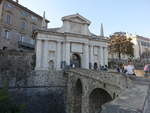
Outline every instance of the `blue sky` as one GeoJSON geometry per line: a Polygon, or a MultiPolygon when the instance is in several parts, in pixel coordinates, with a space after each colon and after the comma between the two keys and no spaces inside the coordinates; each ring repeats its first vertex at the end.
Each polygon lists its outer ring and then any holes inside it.
{"type": "Polygon", "coordinates": [[[19,0],[20,4],[21,4],[37,13],[41,15],[43,14],[43,11],[46,11],[46,18],[50,20],[51,21],[49,25],[49,27],[60,27],[62,24],[61,17],[66,16],[72,14],[78,13],[80,14],[92,22],[89,28],[90,28],[91,32],[92,32],[98,35],[100,34],[100,24],[103,23],[105,36],[106,35],[107,36],[115,32],[121,31],[128,32],[134,34],[136,34],[150,38],[150,0],[19,0]]]}

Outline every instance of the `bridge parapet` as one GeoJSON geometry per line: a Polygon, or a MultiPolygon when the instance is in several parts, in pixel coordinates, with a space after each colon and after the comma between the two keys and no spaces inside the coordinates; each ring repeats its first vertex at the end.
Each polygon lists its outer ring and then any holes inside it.
{"type": "Polygon", "coordinates": [[[100,82],[107,84],[111,84],[110,85],[118,87],[122,89],[125,87],[129,87],[131,84],[131,80],[126,78],[126,77],[122,75],[119,73],[112,72],[100,71],[86,69],[82,69],[76,68],[78,69],[72,69],[68,70],[68,74],[69,72],[72,73],[82,76],[92,79],[93,79],[100,82]]]}

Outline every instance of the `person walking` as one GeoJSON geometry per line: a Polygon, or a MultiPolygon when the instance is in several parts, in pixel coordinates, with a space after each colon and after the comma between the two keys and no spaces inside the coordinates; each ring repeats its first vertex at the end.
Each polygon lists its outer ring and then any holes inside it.
{"type": "Polygon", "coordinates": [[[127,66],[126,69],[126,74],[129,75],[135,75],[134,69],[135,70],[133,63],[130,61],[127,66]]]}
{"type": "Polygon", "coordinates": [[[125,75],[126,81],[126,87],[127,89],[129,85],[128,82],[129,77],[131,77],[133,75],[135,75],[134,68],[135,70],[133,63],[130,61],[129,61],[127,66],[125,67],[126,71],[126,75],[125,73],[126,77],[125,75]]]}
{"type": "Polygon", "coordinates": [[[127,71],[127,64],[124,64],[123,67],[123,71],[121,72],[126,73],[127,71]]]}
{"type": "Polygon", "coordinates": [[[144,77],[148,77],[150,74],[150,64],[148,64],[144,66],[144,77]]]}

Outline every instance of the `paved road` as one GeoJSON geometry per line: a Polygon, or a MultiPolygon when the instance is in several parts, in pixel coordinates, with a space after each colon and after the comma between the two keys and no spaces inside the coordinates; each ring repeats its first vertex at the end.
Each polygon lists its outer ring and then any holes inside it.
{"type": "Polygon", "coordinates": [[[149,87],[148,95],[146,99],[146,100],[143,113],[150,113],[150,89],[149,87]]]}
{"type": "MultiPolygon", "coordinates": [[[[136,76],[140,77],[144,77],[144,71],[142,70],[135,70],[136,76]]],[[[116,70],[111,69],[108,71],[112,72],[116,72],[116,70]]],[[[148,77],[149,79],[150,77],[150,76],[148,77]]]]}
{"type": "Polygon", "coordinates": [[[142,70],[135,70],[136,76],[143,77],[144,77],[144,71],[142,70]]]}

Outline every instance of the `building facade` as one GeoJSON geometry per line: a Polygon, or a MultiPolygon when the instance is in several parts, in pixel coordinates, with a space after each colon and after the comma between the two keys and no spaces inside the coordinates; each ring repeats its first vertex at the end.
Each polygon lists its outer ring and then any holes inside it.
{"type": "Polygon", "coordinates": [[[73,66],[77,67],[90,69],[88,68],[94,68],[94,66],[100,67],[108,64],[108,59],[107,40],[102,36],[97,36],[90,32],[88,28],[91,22],[82,16],[78,14],[76,14],[72,15],[66,16],[62,18],[63,23],[62,27],[58,28],[54,28],[42,30],[37,30],[34,34],[34,38],[36,38],[36,70],[48,70],[49,68],[53,68],[57,70],[61,70],[65,66],[75,65],[73,66]]]}
{"type": "MultiPolygon", "coordinates": [[[[18,3],[18,0],[16,2],[12,0],[1,0],[0,3],[0,49],[14,49],[25,48],[32,49],[34,48],[34,44],[35,42],[32,38],[32,32],[34,29],[41,28],[43,19],[43,17],[42,17],[30,10],[23,6],[18,3]]],[[[46,20],[46,24],[48,24],[48,22],[50,21],[46,20]]]]}
{"type": "Polygon", "coordinates": [[[134,58],[137,59],[141,58],[143,53],[147,53],[150,52],[150,38],[145,37],[137,35],[127,34],[127,37],[131,37],[132,41],[134,45],[133,48],[134,46],[134,58]]]}
{"type": "MultiPolygon", "coordinates": [[[[126,36],[127,38],[131,38],[132,40],[131,41],[133,44],[134,53],[134,57],[132,58],[137,59],[141,59],[143,53],[148,53],[149,52],[150,54],[150,38],[145,37],[137,35],[134,35],[130,33],[122,32],[116,32],[126,36]]],[[[117,54],[114,53],[110,53],[109,55],[109,59],[118,59],[118,58],[117,54]]],[[[121,58],[122,60],[126,60],[130,58],[130,56],[124,55],[121,54],[121,58]]]]}

